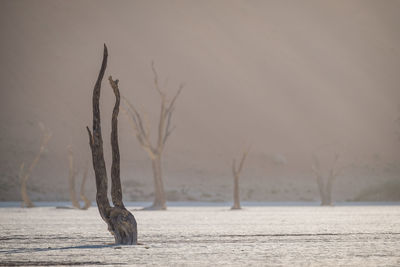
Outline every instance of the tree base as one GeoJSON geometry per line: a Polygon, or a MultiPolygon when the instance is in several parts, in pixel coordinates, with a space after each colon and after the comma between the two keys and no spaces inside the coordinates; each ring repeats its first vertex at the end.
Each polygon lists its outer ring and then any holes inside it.
{"type": "Polygon", "coordinates": [[[128,210],[116,207],[111,209],[110,216],[108,222],[108,229],[115,239],[115,244],[117,245],[121,244],[122,245],[137,245],[137,225],[136,221],[134,217],[128,210]]]}
{"type": "Polygon", "coordinates": [[[33,208],[36,206],[32,203],[30,203],[22,202],[21,207],[24,208],[33,208]]]}
{"type": "Polygon", "coordinates": [[[240,210],[243,209],[239,206],[240,207],[234,206],[230,208],[232,209],[230,210],[240,210]]]}

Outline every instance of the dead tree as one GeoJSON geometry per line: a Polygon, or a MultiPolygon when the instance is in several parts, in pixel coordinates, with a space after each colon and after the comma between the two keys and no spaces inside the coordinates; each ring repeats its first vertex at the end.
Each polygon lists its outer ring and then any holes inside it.
{"type": "Polygon", "coordinates": [[[75,190],[75,179],[77,172],[77,171],[74,166],[74,159],[73,155],[72,148],[71,146],[68,146],[68,150],[69,170],[69,185],[70,199],[72,203],[72,206],[78,209],[80,209],[80,205],[76,197],[75,190]]]}
{"type": "Polygon", "coordinates": [[[326,182],[324,176],[319,159],[314,153],[313,156],[313,161],[312,169],[316,177],[316,181],[318,186],[319,192],[321,199],[321,206],[329,206],[333,205],[332,198],[332,190],[333,184],[335,180],[340,174],[343,168],[338,169],[337,162],[339,158],[339,154],[335,154],[333,163],[327,175],[326,182]]]}
{"type": "MultiPolygon", "coordinates": [[[[397,128],[396,132],[398,140],[399,142],[400,140],[400,116],[396,119],[395,123],[396,121],[397,128]]],[[[399,105],[399,109],[400,111],[400,107],[399,105]]]]}
{"type": "Polygon", "coordinates": [[[42,136],[40,148],[38,153],[27,170],[25,170],[25,166],[24,162],[21,164],[19,176],[21,188],[21,196],[23,201],[22,203],[22,207],[26,207],[30,208],[35,206],[34,205],[30,199],[28,194],[27,191],[27,182],[30,177],[33,170],[37,164],[39,160],[45,149],[45,148],[52,136],[52,133],[45,127],[43,123],[39,123],[39,126],[42,132],[42,136]]]}
{"type": "Polygon", "coordinates": [[[111,194],[114,207],[110,205],[107,194],[108,190],[106,169],[103,150],[103,144],[101,127],[99,101],[101,88],[101,83],[106,69],[107,63],[108,53],[106,45],[104,45],[103,59],[97,80],[93,90],[93,122],[92,131],[87,127],[89,138],[89,142],[92,154],[92,161],[95,174],[96,184],[96,200],[99,212],[102,218],[108,224],[108,229],[115,239],[115,243],[128,245],[137,244],[137,224],[134,217],[125,207],[122,200],[122,191],[120,179],[120,158],[118,140],[118,117],[120,101],[120,94],[118,86],[118,80],[113,80],[110,75],[109,81],[115,95],[116,99],[112,115],[111,146],[112,146],[111,187],[111,194]]]}
{"type": "Polygon", "coordinates": [[[152,162],[152,166],[154,179],[154,195],[155,197],[152,206],[144,209],[159,210],[166,210],[166,200],[162,175],[162,165],[161,160],[165,145],[167,140],[174,128],[171,128],[171,121],[173,112],[175,108],[175,102],[183,88],[183,84],[180,85],[178,90],[170,102],[168,101],[166,93],[159,88],[158,76],[153,63],[152,64],[152,69],[154,76],[154,80],[155,88],[161,99],[161,110],[158,124],[157,141],[155,145],[151,145],[149,121],[145,118],[147,117],[141,115],[135,107],[125,98],[124,99],[127,106],[127,110],[122,109],[129,117],[134,133],[142,148],[146,151],[152,162]]]}
{"type": "Polygon", "coordinates": [[[244,165],[246,158],[248,154],[248,150],[244,151],[239,165],[240,166],[236,167],[236,159],[233,159],[232,167],[232,171],[234,180],[234,184],[233,197],[234,203],[231,209],[233,210],[240,209],[241,209],[239,193],[239,181],[240,175],[244,165]]]}
{"type": "Polygon", "coordinates": [[[88,209],[91,205],[91,203],[84,194],[84,189],[87,178],[88,170],[88,163],[85,164],[85,168],[83,174],[80,191],[80,197],[84,202],[83,208],[77,199],[75,191],[75,178],[79,171],[75,168],[74,163],[74,157],[71,145],[67,147],[68,151],[69,169],[69,185],[70,197],[72,204],[73,207],[79,209],[85,210],[88,209]]]}
{"type": "Polygon", "coordinates": [[[87,161],[86,161],[83,174],[80,191],[80,197],[83,202],[84,202],[84,206],[80,208],[84,210],[85,210],[89,208],[91,205],[91,201],[86,197],[84,191],[85,193],[85,185],[87,178],[88,173],[88,169],[89,165],[87,161]]]}

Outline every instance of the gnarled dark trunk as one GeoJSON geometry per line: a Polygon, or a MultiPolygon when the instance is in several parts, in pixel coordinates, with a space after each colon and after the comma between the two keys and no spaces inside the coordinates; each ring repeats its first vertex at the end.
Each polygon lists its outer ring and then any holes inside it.
{"type": "Polygon", "coordinates": [[[110,75],[109,80],[114,92],[116,99],[112,119],[112,126],[111,141],[113,157],[112,158],[112,172],[111,176],[112,182],[112,200],[115,207],[111,207],[107,195],[107,176],[103,150],[103,144],[101,128],[99,102],[100,94],[101,84],[107,64],[108,51],[106,46],[104,45],[103,59],[99,75],[96,82],[93,92],[93,135],[88,127],[89,141],[92,154],[92,158],[96,181],[96,200],[101,217],[108,224],[108,229],[115,239],[115,244],[137,244],[137,224],[134,217],[124,206],[122,200],[122,192],[120,180],[120,166],[118,142],[117,122],[120,101],[120,97],[118,85],[118,80],[114,81],[110,75]]]}

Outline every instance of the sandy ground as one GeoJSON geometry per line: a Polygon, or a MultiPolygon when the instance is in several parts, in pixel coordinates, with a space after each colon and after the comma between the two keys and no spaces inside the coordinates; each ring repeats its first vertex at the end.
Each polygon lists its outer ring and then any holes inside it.
{"type": "Polygon", "coordinates": [[[400,205],[319,207],[315,206],[284,206],[280,205],[250,206],[240,211],[230,211],[228,205],[198,206],[183,205],[170,207],[168,211],[135,211],[137,204],[128,208],[133,211],[138,222],[139,240],[144,245],[132,246],[112,246],[113,238],[106,230],[106,224],[101,220],[96,208],[91,208],[87,211],[49,207],[41,207],[30,209],[7,207],[0,207],[0,265],[5,266],[93,265],[116,266],[122,265],[179,266],[214,266],[218,265],[241,266],[245,265],[268,266],[383,266],[400,265],[400,205]]]}

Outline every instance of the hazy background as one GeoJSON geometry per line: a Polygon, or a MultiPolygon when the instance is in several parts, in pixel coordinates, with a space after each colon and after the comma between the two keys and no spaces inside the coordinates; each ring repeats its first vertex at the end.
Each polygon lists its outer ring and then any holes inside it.
{"type": "MultiPolygon", "coordinates": [[[[242,200],[319,200],[318,191],[311,169],[311,154],[318,153],[327,170],[335,152],[340,154],[339,166],[346,166],[334,187],[333,198],[337,200],[349,200],[365,195],[364,199],[383,200],[400,199],[399,193],[380,191],[400,184],[400,143],[396,135],[396,120],[400,115],[400,1],[100,1],[1,1],[0,6],[0,128],[0,200],[19,200],[18,170],[22,162],[30,163],[39,149],[41,133],[37,122],[43,122],[53,133],[53,137],[27,185],[33,200],[68,200],[68,176],[67,145],[72,145],[80,165],[90,158],[86,126],[91,124],[91,92],[101,64],[103,42],[109,47],[109,62],[106,74],[120,79],[120,92],[148,114],[155,134],[160,107],[160,99],[154,88],[150,63],[154,59],[162,84],[168,78],[167,93],[173,95],[182,81],[187,85],[176,103],[173,124],[177,127],[168,141],[163,161],[165,186],[169,200],[230,200],[232,189],[231,163],[234,157],[240,157],[243,149],[251,144],[251,151],[241,178],[242,200]]],[[[122,180],[125,200],[151,200],[152,182],[151,162],[133,135],[127,119],[123,113],[119,117],[122,180]]],[[[101,104],[104,145],[107,163],[111,158],[109,140],[111,115],[114,97],[108,83],[103,82],[101,104]]],[[[90,198],[94,199],[94,178],[91,170],[87,188],[90,198]]]]}

